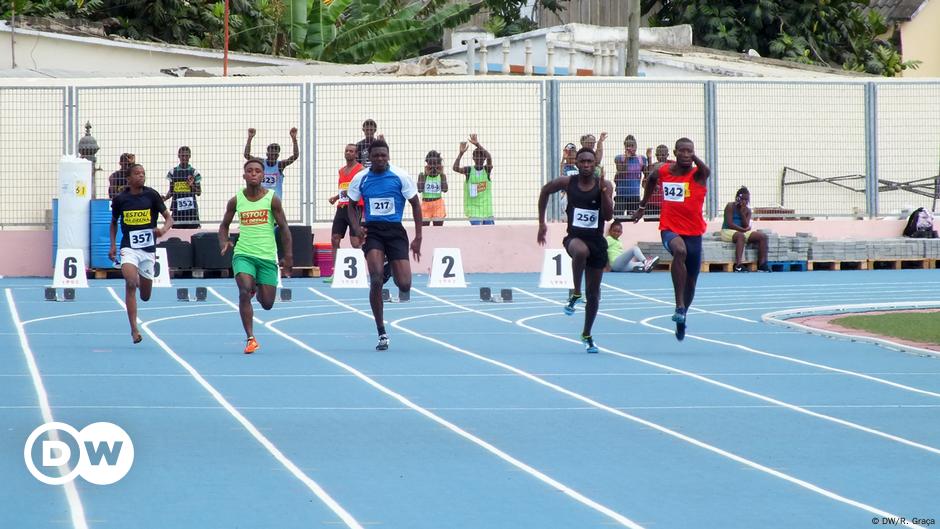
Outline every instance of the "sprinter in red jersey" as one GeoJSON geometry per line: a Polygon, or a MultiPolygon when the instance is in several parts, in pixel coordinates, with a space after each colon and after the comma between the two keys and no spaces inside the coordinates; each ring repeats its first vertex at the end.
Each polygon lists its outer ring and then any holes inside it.
{"type": "Polygon", "coordinates": [[[676,338],[681,341],[685,337],[687,311],[694,297],[696,283],[701,264],[702,248],[702,237],[707,227],[702,212],[707,189],[706,185],[711,169],[694,153],[694,144],[689,138],[681,138],[676,142],[674,153],[676,159],[675,163],[656,164],[648,177],[643,198],[632,220],[637,223],[643,216],[648,203],[658,186],[662,192],[662,202],[659,226],[663,245],[674,256],[671,270],[676,302],[676,309],[672,319],[676,324],[676,338]]]}

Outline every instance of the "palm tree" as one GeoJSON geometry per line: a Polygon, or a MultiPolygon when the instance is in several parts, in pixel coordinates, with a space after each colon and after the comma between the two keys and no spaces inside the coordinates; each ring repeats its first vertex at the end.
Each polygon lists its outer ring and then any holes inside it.
{"type": "Polygon", "coordinates": [[[474,3],[460,2],[448,4],[446,0],[333,0],[327,3],[321,0],[313,0],[309,5],[307,33],[302,53],[312,59],[342,63],[388,62],[416,56],[427,45],[441,38],[444,29],[454,27],[466,21],[481,8],[483,1],[474,3]]]}

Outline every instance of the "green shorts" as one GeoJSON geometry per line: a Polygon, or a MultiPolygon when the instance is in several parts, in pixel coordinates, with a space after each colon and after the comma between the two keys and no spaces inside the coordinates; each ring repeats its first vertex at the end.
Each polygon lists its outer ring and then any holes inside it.
{"type": "Polygon", "coordinates": [[[245,273],[255,278],[257,284],[277,286],[278,282],[279,269],[276,261],[243,254],[236,254],[233,258],[232,265],[234,274],[245,273]]]}

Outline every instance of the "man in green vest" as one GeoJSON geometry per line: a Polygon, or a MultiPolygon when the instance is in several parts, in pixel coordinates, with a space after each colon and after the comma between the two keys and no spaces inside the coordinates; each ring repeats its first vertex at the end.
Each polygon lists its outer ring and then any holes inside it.
{"type": "Polygon", "coordinates": [[[257,292],[257,299],[264,310],[270,310],[275,300],[279,274],[274,226],[275,221],[279,229],[284,253],[281,265],[290,276],[292,265],[292,244],[291,235],[281,201],[272,190],[261,187],[265,168],[259,159],[251,159],[244,164],[244,178],[247,186],[229,201],[218,232],[221,251],[223,255],[233,247],[229,237],[229,228],[236,212],[239,216],[239,238],[234,250],[232,265],[239,292],[239,311],[247,339],[244,354],[251,354],[261,347],[253,335],[253,310],[251,300],[257,292]]]}
{"type": "Polygon", "coordinates": [[[472,154],[474,165],[461,167],[460,162],[463,155],[468,149],[468,142],[461,142],[459,154],[453,165],[453,170],[466,176],[464,187],[464,209],[471,225],[494,225],[492,198],[492,182],[491,178],[493,169],[492,156],[479,142],[476,134],[471,134],[469,141],[475,148],[472,154]]]}

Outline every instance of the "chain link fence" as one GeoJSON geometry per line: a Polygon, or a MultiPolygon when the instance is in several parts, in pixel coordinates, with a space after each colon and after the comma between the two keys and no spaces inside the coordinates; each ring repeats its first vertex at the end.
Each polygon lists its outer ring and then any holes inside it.
{"type": "MultiPolygon", "coordinates": [[[[874,81],[790,81],[477,78],[458,80],[333,81],[229,84],[212,81],[140,86],[0,86],[0,149],[7,157],[0,174],[12,186],[0,199],[0,228],[48,228],[51,199],[55,199],[59,156],[74,151],[88,121],[99,146],[95,191],[98,198],[107,198],[108,175],[117,170],[121,153],[134,153],[147,170],[147,184],[165,194],[169,186],[165,175],[178,164],[177,151],[184,144],[192,149],[191,163],[203,176],[200,216],[204,226],[219,223],[227,200],[244,185],[241,176],[248,127],[258,129],[250,153],[263,157],[268,144],[279,143],[281,161],[292,155],[290,128],[299,128],[299,159],[285,170],[285,206],[291,223],[329,223],[335,211],[327,200],[335,193],[345,145],[363,139],[362,123],[371,118],[390,145],[391,161],[417,178],[429,150],[440,151],[450,190],[444,194],[448,222],[464,222],[465,177],[452,169],[460,143],[474,133],[493,158],[492,188],[495,220],[535,220],[539,187],[559,174],[564,144],[579,144],[583,135],[608,133],[602,165],[608,179],[616,179],[626,135],[636,138],[638,156],[665,144],[671,152],[678,137],[691,137],[699,154],[714,170],[705,215],[716,218],[741,184],[751,189],[752,205],[786,217],[896,216],[909,206],[936,208],[940,161],[940,82],[874,81]]],[[[473,164],[469,150],[459,165],[473,164]]],[[[553,217],[560,218],[558,203],[553,204],[553,217]]]]}

